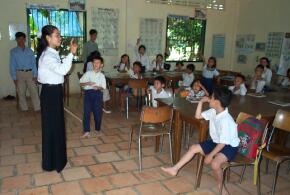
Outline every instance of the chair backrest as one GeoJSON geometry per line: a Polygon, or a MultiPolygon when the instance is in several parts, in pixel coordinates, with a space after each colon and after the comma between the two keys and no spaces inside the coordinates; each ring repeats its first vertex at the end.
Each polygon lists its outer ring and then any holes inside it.
{"type": "Polygon", "coordinates": [[[272,125],[275,129],[276,128],[289,132],[290,132],[290,112],[282,110],[279,109],[276,114],[272,125]]]}
{"type": "Polygon", "coordinates": [[[146,89],[147,87],[147,80],[143,79],[130,79],[128,83],[128,85],[130,88],[137,89],[146,89]]]}
{"type": "Polygon", "coordinates": [[[155,108],[151,107],[143,107],[140,119],[142,121],[140,122],[156,124],[161,123],[165,123],[171,121],[172,121],[173,113],[173,109],[168,106],[164,106],[155,108]]]}

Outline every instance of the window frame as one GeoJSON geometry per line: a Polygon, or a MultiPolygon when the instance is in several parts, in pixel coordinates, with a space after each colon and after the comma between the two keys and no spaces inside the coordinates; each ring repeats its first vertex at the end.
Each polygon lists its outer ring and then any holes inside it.
{"type": "MultiPolygon", "coordinates": [[[[87,41],[87,12],[83,10],[78,10],[60,9],[49,9],[47,10],[60,11],[67,11],[78,12],[82,12],[83,14],[83,37],[82,50],[84,45],[87,41]]],[[[30,33],[30,17],[29,15],[30,9],[37,9],[39,10],[43,8],[26,8],[27,26],[27,39],[28,47],[31,48],[31,39],[32,35],[30,33]]],[[[82,55],[81,58],[78,60],[73,60],[72,62],[73,64],[80,63],[84,63],[82,55]]],[[[69,37],[67,36],[61,36],[62,40],[63,38],[64,37],[69,37]]],[[[36,55],[35,51],[34,54],[36,55]]],[[[73,38],[75,37],[70,37],[73,38]]],[[[83,52],[82,53],[83,55],[83,52]]]]}
{"type": "MultiPolygon", "coordinates": [[[[172,15],[173,16],[187,17],[188,18],[194,20],[200,20],[204,21],[204,26],[203,30],[201,34],[202,36],[200,37],[201,45],[201,49],[202,55],[204,55],[205,41],[206,32],[207,20],[205,19],[200,19],[192,17],[179,15],[172,15]]],[[[166,19],[166,35],[165,39],[166,37],[165,44],[165,52],[166,54],[168,43],[168,20],[171,15],[170,15],[168,15],[166,19]]],[[[196,62],[198,63],[203,62],[202,59],[200,60],[195,61],[191,60],[184,61],[182,62],[191,63],[196,62]]],[[[166,56],[165,58],[165,62],[172,63],[176,62],[174,63],[181,61],[179,60],[166,60],[166,56]]]]}

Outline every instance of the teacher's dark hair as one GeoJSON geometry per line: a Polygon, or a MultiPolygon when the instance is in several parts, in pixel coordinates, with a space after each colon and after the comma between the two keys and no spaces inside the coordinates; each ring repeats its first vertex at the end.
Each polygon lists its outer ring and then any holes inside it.
{"type": "Polygon", "coordinates": [[[36,59],[38,64],[38,62],[40,57],[43,52],[48,46],[48,42],[46,38],[46,36],[50,36],[53,32],[55,30],[57,30],[57,27],[52,25],[47,25],[43,27],[41,31],[42,33],[41,37],[38,42],[37,51],[37,57],[36,59]]]}

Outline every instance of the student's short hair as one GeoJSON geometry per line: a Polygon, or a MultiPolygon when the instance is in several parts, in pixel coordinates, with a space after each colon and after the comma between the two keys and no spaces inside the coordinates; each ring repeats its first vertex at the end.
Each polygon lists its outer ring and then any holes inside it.
{"type": "Polygon", "coordinates": [[[163,58],[163,55],[162,54],[158,54],[157,53],[156,58],[159,57],[163,58]]]}
{"type": "Polygon", "coordinates": [[[89,32],[90,35],[97,34],[98,34],[97,30],[93,29],[92,28],[89,32]]]}
{"type": "Polygon", "coordinates": [[[139,67],[141,71],[142,66],[142,63],[140,61],[136,61],[133,63],[133,67],[135,65],[139,67]]]}
{"type": "Polygon", "coordinates": [[[215,61],[214,62],[213,68],[216,68],[217,62],[216,57],[212,56],[210,57],[209,57],[208,61],[211,60],[215,61]]]}
{"type": "Polygon", "coordinates": [[[15,35],[15,37],[16,39],[21,37],[26,38],[26,34],[22,32],[17,32],[15,35]]]}
{"type": "Polygon", "coordinates": [[[165,85],[166,83],[166,79],[162,76],[158,76],[154,78],[154,81],[159,81],[160,83],[165,85]]]}
{"type": "Polygon", "coordinates": [[[177,61],[176,63],[176,67],[179,63],[181,66],[185,66],[184,65],[182,61],[177,61]]]}
{"type": "Polygon", "coordinates": [[[196,79],[191,83],[190,87],[192,88],[195,83],[199,81],[200,82],[202,81],[200,79],[196,79]]]}
{"type": "Polygon", "coordinates": [[[146,52],[146,48],[145,45],[140,45],[138,49],[138,52],[142,47],[146,52]]]}
{"type": "Polygon", "coordinates": [[[193,72],[194,72],[195,68],[195,65],[193,64],[188,64],[186,68],[193,72]]]}
{"type": "Polygon", "coordinates": [[[95,60],[100,60],[102,64],[104,62],[103,58],[100,56],[94,55],[96,56],[92,56],[92,62],[95,60]]]}
{"type": "Polygon", "coordinates": [[[260,60],[265,60],[267,63],[266,67],[269,68],[270,68],[270,62],[269,58],[265,57],[261,57],[260,60]]]}
{"type": "Polygon", "coordinates": [[[220,101],[222,107],[225,108],[229,106],[231,101],[232,96],[232,92],[226,87],[224,86],[220,86],[222,87],[216,87],[213,92],[213,95],[214,99],[220,101]]]}
{"type": "Polygon", "coordinates": [[[255,70],[259,69],[259,68],[263,70],[264,70],[264,66],[260,64],[256,66],[255,70]]]}
{"type": "Polygon", "coordinates": [[[241,74],[238,74],[234,77],[239,78],[241,78],[244,82],[245,80],[245,76],[241,74]]]}

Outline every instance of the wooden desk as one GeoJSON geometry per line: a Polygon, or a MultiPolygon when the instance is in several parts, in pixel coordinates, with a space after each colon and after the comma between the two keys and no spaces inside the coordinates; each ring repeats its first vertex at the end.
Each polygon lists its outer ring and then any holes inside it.
{"type": "MultiPolygon", "coordinates": [[[[128,73],[121,73],[115,72],[113,73],[105,73],[106,79],[110,82],[111,86],[112,100],[112,105],[115,109],[116,101],[116,85],[119,84],[127,84],[130,79],[128,73]]],[[[168,81],[177,82],[175,81],[181,80],[182,76],[182,72],[172,72],[168,71],[170,72],[155,73],[151,72],[147,72],[141,75],[144,77],[142,78],[152,82],[153,80],[156,76],[162,76],[168,81]]]]}
{"type": "MultiPolygon", "coordinates": [[[[184,98],[177,97],[176,99],[170,98],[157,99],[160,104],[172,106],[175,110],[174,124],[173,139],[173,159],[175,164],[180,158],[182,137],[182,121],[189,123],[199,131],[199,142],[203,141],[207,139],[208,131],[208,122],[204,120],[194,119],[195,111],[198,103],[193,104],[189,102],[184,98]]],[[[231,103],[229,107],[229,112],[235,119],[241,111],[247,113],[254,115],[260,114],[263,116],[274,116],[278,109],[289,110],[290,112],[290,107],[282,107],[268,103],[268,101],[273,100],[290,101],[290,95],[289,90],[279,90],[281,91],[268,93],[266,98],[259,98],[248,96],[234,96],[231,103]]],[[[196,177],[195,190],[200,186],[201,174],[202,173],[204,157],[199,154],[198,164],[198,168],[196,177]]],[[[203,105],[203,110],[208,109],[208,104],[203,105]]]]}

